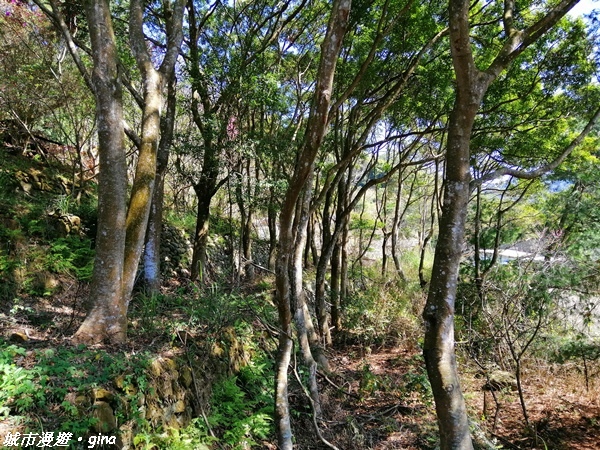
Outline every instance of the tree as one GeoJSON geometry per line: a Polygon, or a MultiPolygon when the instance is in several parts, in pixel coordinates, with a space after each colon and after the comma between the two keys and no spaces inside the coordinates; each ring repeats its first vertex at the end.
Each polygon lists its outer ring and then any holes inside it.
{"type": "MultiPolygon", "coordinates": [[[[470,2],[463,0],[449,0],[450,45],[456,80],[456,95],[448,126],[448,140],[446,152],[445,186],[442,210],[429,292],[423,315],[426,327],[424,349],[424,355],[435,401],[440,431],[441,449],[467,449],[472,448],[467,415],[458,377],[454,349],[454,310],[459,264],[461,257],[467,209],[471,186],[470,157],[471,136],[476,115],[490,86],[513,61],[546,33],[576,4],[577,0],[562,0],[543,15],[533,14],[531,19],[521,14],[525,9],[516,10],[513,0],[506,0],[501,18],[503,37],[502,46],[491,55],[485,55],[489,62],[482,71],[476,65],[470,31],[470,2]]],[[[528,174],[533,177],[553,168],[565,158],[572,146],[551,163],[528,174]]],[[[510,173],[511,169],[506,168],[501,174],[510,173]]]]}
{"type": "Polygon", "coordinates": [[[124,145],[122,86],[119,78],[117,51],[108,1],[97,0],[86,2],[86,15],[90,32],[94,65],[92,76],[92,85],[94,89],[98,127],[100,170],[98,181],[99,197],[98,204],[98,230],[96,240],[96,253],[91,285],[90,301],[94,307],[87,316],[82,338],[97,342],[107,341],[114,342],[124,342],[126,338],[127,312],[127,302],[124,290],[123,275],[125,263],[127,176],[124,145]]]}
{"type": "Polygon", "coordinates": [[[292,300],[291,295],[294,265],[293,260],[295,252],[294,219],[297,203],[313,169],[314,162],[325,133],[327,124],[337,61],[347,27],[351,5],[351,0],[336,0],[332,6],[326,34],[321,47],[321,54],[314,96],[305,134],[295,167],[293,176],[290,181],[282,206],[279,222],[280,229],[278,261],[276,269],[276,300],[278,308],[280,331],[276,367],[275,417],[278,445],[283,450],[293,449],[291,423],[288,399],[288,369],[293,347],[292,332],[292,300]]]}
{"type": "Polygon", "coordinates": [[[140,1],[130,1],[129,17],[130,46],[142,78],[142,95],[131,90],[142,111],[141,137],[129,130],[139,150],[135,176],[127,206],[127,175],[124,142],[123,89],[121,67],[111,13],[110,3],[106,0],[90,0],[85,3],[94,66],[91,78],[80,59],[70,31],[56,3],[51,1],[52,11],[39,1],[38,6],[54,21],[66,40],[70,51],[83,77],[94,92],[97,107],[100,172],[98,184],[99,209],[95,260],[90,298],[91,310],[73,338],[86,342],[124,342],[126,338],[127,312],[143,247],[153,193],[160,131],[160,121],[164,87],[169,78],[173,76],[175,63],[181,46],[184,0],[162,3],[164,16],[167,23],[166,48],[159,70],[154,67],[155,55],[149,54],[144,33],[144,4],[140,1]]]}

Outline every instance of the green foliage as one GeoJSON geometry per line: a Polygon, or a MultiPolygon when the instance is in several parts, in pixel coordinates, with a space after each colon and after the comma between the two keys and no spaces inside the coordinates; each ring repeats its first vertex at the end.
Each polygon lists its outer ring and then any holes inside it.
{"type": "MultiPolygon", "coordinates": [[[[28,428],[36,432],[41,427],[67,430],[81,437],[90,432],[95,421],[88,405],[83,409],[72,400],[78,395],[88,395],[95,388],[105,386],[111,387],[116,377],[125,373],[130,373],[130,379],[134,379],[139,391],[137,395],[142,395],[145,391],[146,381],[147,357],[143,355],[128,356],[121,354],[110,354],[102,350],[93,350],[82,346],[74,347],[44,348],[30,350],[0,341],[0,417],[20,415],[28,428]],[[53,410],[51,417],[46,413],[53,410]],[[43,422],[38,418],[43,416],[43,422]]],[[[125,402],[117,402],[115,411],[118,417],[124,418],[128,416],[125,402]]],[[[127,401],[134,402],[137,398],[131,398],[127,401]]],[[[138,420],[146,420],[139,416],[138,420]]]]}
{"type": "Polygon", "coordinates": [[[557,346],[554,352],[554,358],[557,362],[562,363],[572,360],[584,359],[588,361],[596,361],[600,359],[600,341],[587,339],[583,336],[579,335],[574,338],[563,338],[558,340],[557,346]]]}
{"type": "Polygon", "coordinates": [[[377,227],[380,227],[382,224],[374,219],[369,217],[360,217],[352,214],[349,225],[349,230],[363,230],[370,231],[377,227]]]}
{"type": "Polygon", "coordinates": [[[202,419],[193,419],[190,425],[180,430],[174,429],[170,429],[162,433],[152,433],[142,432],[137,434],[133,440],[134,445],[141,450],[163,449],[174,450],[187,450],[191,449],[198,450],[210,450],[216,439],[206,433],[206,428],[203,424],[202,419]]]}
{"type": "Polygon", "coordinates": [[[262,358],[255,358],[252,363],[242,368],[237,376],[226,377],[214,386],[211,402],[211,411],[208,418],[210,425],[222,431],[222,441],[233,448],[241,449],[260,445],[260,440],[268,439],[273,431],[273,389],[271,381],[274,377],[273,362],[264,357],[262,358]]]}
{"type": "Polygon", "coordinates": [[[35,400],[38,400],[42,405],[45,404],[45,399],[41,385],[35,382],[38,374],[34,371],[27,370],[14,364],[15,358],[25,356],[25,349],[10,345],[0,350],[0,415],[6,417],[14,410],[16,413],[23,414],[31,407],[35,400]]]}
{"type": "Polygon", "coordinates": [[[344,326],[366,343],[383,343],[387,339],[412,338],[416,335],[418,328],[417,311],[420,307],[422,300],[422,293],[417,286],[406,286],[399,282],[389,282],[381,276],[377,268],[370,268],[368,272],[370,281],[364,285],[362,289],[358,289],[349,296],[345,310],[345,320],[344,326]]]}
{"type": "Polygon", "coordinates": [[[415,398],[427,405],[433,405],[433,395],[427,373],[421,357],[420,356],[413,359],[412,369],[405,373],[402,377],[404,383],[403,394],[407,401],[412,399],[414,402],[415,398]]]}
{"type": "Polygon", "coordinates": [[[72,274],[78,279],[85,282],[91,278],[93,267],[93,260],[95,252],[91,249],[89,240],[70,235],[66,237],[57,239],[50,243],[50,247],[47,256],[47,268],[52,272],[60,274],[72,274]]]}

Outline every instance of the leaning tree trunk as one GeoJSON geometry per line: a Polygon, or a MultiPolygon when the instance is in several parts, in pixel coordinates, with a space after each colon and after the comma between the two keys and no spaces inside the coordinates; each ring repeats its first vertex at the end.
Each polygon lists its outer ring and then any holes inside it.
{"type": "Polygon", "coordinates": [[[276,268],[276,298],[278,307],[280,331],[278,353],[276,363],[275,409],[275,422],[279,450],[292,450],[293,446],[288,396],[288,384],[287,373],[293,345],[291,331],[291,286],[290,273],[294,252],[294,218],[297,202],[308,178],[325,133],[327,124],[336,64],[348,23],[351,0],[336,0],[333,4],[326,35],[321,48],[321,54],[314,97],[302,147],[282,205],[280,216],[280,227],[279,250],[276,268]]]}
{"type": "Polygon", "coordinates": [[[127,214],[127,229],[125,253],[125,261],[123,277],[125,301],[129,303],[136,279],[140,258],[143,252],[153,196],[157,170],[157,157],[161,132],[161,116],[165,85],[174,75],[174,69],[183,37],[182,30],[184,0],[163,3],[168,33],[168,48],[158,70],[154,67],[155,62],[149,52],[144,32],[144,2],[140,0],[131,0],[130,5],[130,46],[142,78],[143,90],[142,124],[138,158],[127,214]]]}

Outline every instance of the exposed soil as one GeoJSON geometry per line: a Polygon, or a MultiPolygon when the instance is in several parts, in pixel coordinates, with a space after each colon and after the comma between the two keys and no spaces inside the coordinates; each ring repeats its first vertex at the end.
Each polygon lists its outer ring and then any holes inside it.
{"type": "MultiPolygon", "coordinates": [[[[324,433],[339,449],[434,449],[437,445],[437,428],[433,402],[425,387],[421,385],[423,373],[420,353],[416,348],[399,346],[388,348],[373,348],[353,347],[338,349],[332,357],[340,387],[353,395],[342,394],[328,385],[323,391],[327,402],[327,413],[332,418],[323,424],[324,433]]],[[[597,377],[598,366],[591,367],[587,390],[584,376],[576,365],[553,366],[545,365],[536,366],[532,362],[523,375],[524,395],[532,431],[526,427],[517,391],[507,390],[496,392],[499,406],[494,426],[495,404],[491,393],[487,391],[488,417],[483,416],[484,394],[482,388],[485,381],[467,368],[462,368],[463,389],[471,417],[479,421],[477,425],[498,448],[517,449],[587,450],[600,449],[600,384],[597,377]]],[[[324,446],[300,446],[298,448],[327,448],[324,446]]]]}

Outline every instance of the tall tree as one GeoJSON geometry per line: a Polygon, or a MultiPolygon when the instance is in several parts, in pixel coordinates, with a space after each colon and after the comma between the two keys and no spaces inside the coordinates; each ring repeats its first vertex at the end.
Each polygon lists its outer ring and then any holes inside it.
{"type": "Polygon", "coordinates": [[[242,4],[216,2],[207,6],[202,2],[187,0],[189,38],[187,42],[189,49],[186,58],[192,91],[190,102],[193,120],[200,134],[201,142],[197,147],[197,159],[202,161],[199,174],[187,174],[191,180],[197,199],[197,212],[191,269],[191,279],[202,278],[205,265],[210,214],[212,199],[226,180],[221,174],[226,149],[231,146],[241,124],[241,118],[236,115],[243,100],[245,79],[258,79],[265,74],[258,71],[266,68],[260,64],[262,56],[277,50],[279,37],[294,21],[306,5],[307,0],[279,2],[252,1],[242,4]]]}
{"type": "Polygon", "coordinates": [[[124,147],[122,86],[120,81],[118,67],[118,57],[109,4],[108,0],[91,0],[86,2],[86,13],[90,34],[94,66],[92,80],[96,102],[98,129],[100,172],[98,179],[98,228],[96,240],[96,252],[89,299],[93,307],[86,319],[87,324],[84,329],[85,339],[97,342],[105,340],[113,342],[124,342],[126,338],[127,312],[127,304],[125,300],[123,278],[126,235],[127,197],[127,174],[124,147]]]}
{"type": "Polygon", "coordinates": [[[161,2],[167,30],[164,55],[158,70],[153,66],[159,55],[150,55],[144,33],[144,3],[136,0],[130,2],[129,16],[130,46],[142,78],[142,95],[130,89],[142,112],[141,137],[127,129],[139,149],[135,178],[127,206],[127,174],[125,157],[124,138],[122,66],[119,59],[109,0],[89,0],[85,2],[94,66],[91,78],[78,54],[71,32],[56,3],[51,1],[52,11],[41,2],[36,3],[52,19],[67,41],[68,47],[83,77],[94,92],[97,104],[99,151],[100,160],[98,229],[95,261],[90,299],[91,309],[75,336],[77,340],[88,342],[123,342],[126,338],[127,312],[143,247],[154,186],[162,104],[164,87],[173,71],[182,41],[182,29],[184,6],[183,0],[161,2]]]}
{"type": "Polygon", "coordinates": [[[503,40],[500,48],[484,59],[491,62],[482,70],[477,67],[470,32],[470,14],[482,13],[480,9],[473,12],[469,0],[449,0],[450,45],[456,82],[454,107],[449,119],[446,158],[444,197],[429,292],[423,315],[426,327],[424,349],[424,355],[436,405],[440,433],[441,449],[472,449],[467,415],[458,377],[454,349],[454,309],[458,272],[464,238],[465,220],[470,192],[470,146],[473,127],[477,113],[490,86],[513,61],[546,33],[576,4],[577,0],[562,0],[546,13],[523,14],[527,9],[522,4],[517,11],[514,1],[506,0],[500,20],[502,26],[503,40]]]}
{"type": "Polygon", "coordinates": [[[331,100],[335,71],[344,36],[347,28],[351,5],[351,0],[336,0],[333,4],[325,37],[321,46],[321,53],[313,101],[301,149],[282,206],[279,222],[280,231],[276,273],[276,295],[280,327],[278,352],[276,364],[275,419],[279,449],[288,450],[293,449],[291,422],[288,399],[288,371],[293,345],[292,314],[291,295],[294,265],[293,261],[295,252],[294,217],[297,210],[297,203],[313,170],[314,162],[326,131],[331,100]]]}

